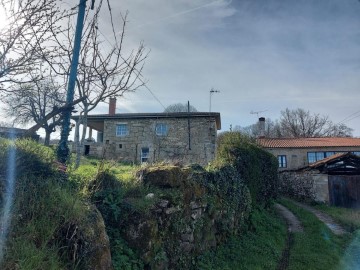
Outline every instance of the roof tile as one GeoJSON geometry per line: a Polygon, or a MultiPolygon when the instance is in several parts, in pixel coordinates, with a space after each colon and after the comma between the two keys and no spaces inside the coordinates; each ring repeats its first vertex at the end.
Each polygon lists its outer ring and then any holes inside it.
{"type": "Polygon", "coordinates": [[[323,137],[321,138],[259,138],[257,141],[260,146],[267,148],[301,148],[322,147],[347,147],[360,146],[360,138],[340,137],[323,137]]]}

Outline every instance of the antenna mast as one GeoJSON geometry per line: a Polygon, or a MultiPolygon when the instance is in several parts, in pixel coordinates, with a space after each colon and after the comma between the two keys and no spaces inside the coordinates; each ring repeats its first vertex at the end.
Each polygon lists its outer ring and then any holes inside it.
{"type": "Polygon", "coordinates": [[[257,116],[257,118],[259,118],[259,114],[265,112],[269,110],[264,110],[262,111],[251,111],[250,114],[256,114],[257,116]]]}

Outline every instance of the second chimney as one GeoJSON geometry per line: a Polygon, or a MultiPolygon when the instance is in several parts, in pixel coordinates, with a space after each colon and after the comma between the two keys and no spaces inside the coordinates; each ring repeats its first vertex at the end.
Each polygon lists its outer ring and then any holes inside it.
{"type": "Polygon", "coordinates": [[[259,138],[264,138],[265,136],[265,119],[264,117],[260,117],[259,120],[258,124],[259,126],[259,138]]]}
{"type": "Polygon", "coordinates": [[[116,109],[116,98],[114,97],[110,97],[109,102],[109,115],[115,115],[116,109]]]}

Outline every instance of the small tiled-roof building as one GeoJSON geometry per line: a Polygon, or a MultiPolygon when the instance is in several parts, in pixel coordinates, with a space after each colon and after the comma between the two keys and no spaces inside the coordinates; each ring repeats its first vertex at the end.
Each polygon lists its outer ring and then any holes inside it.
{"type": "Polygon", "coordinates": [[[360,155],[360,138],[340,137],[324,137],[320,138],[262,138],[256,139],[259,145],[277,157],[279,162],[279,171],[290,170],[295,170],[331,156],[337,153],[351,152],[356,155],[360,155]]]}

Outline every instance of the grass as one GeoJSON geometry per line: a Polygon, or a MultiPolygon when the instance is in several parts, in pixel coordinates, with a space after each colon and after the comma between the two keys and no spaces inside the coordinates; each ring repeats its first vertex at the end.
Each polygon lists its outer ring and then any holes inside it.
{"type": "Polygon", "coordinates": [[[354,231],[360,229],[360,209],[353,209],[338,207],[331,207],[327,205],[323,204],[315,204],[317,205],[313,205],[313,207],[326,213],[332,217],[350,231],[354,231]]]}
{"type": "Polygon", "coordinates": [[[313,269],[323,270],[340,269],[341,260],[345,249],[350,240],[351,236],[350,235],[336,236],[320,221],[311,213],[303,209],[296,206],[289,201],[283,200],[280,202],[296,215],[302,223],[304,227],[304,233],[294,233],[294,241],[292,247],[291,247],[288,270],[313,269]]]}
{"type": "Polygon", "coordinates": [[[221,269],[226,270],[247,269],[251,270],[262,269],[276,269],[286,243],[286,226],[278,217],[274,210],[256,209],[252,215],[252,227],[249,231],[245,232],[240,236],[231,238],[225,243],[217,248],[216,250],[210,251],[199,257],[195,269],[221,269]]]}

